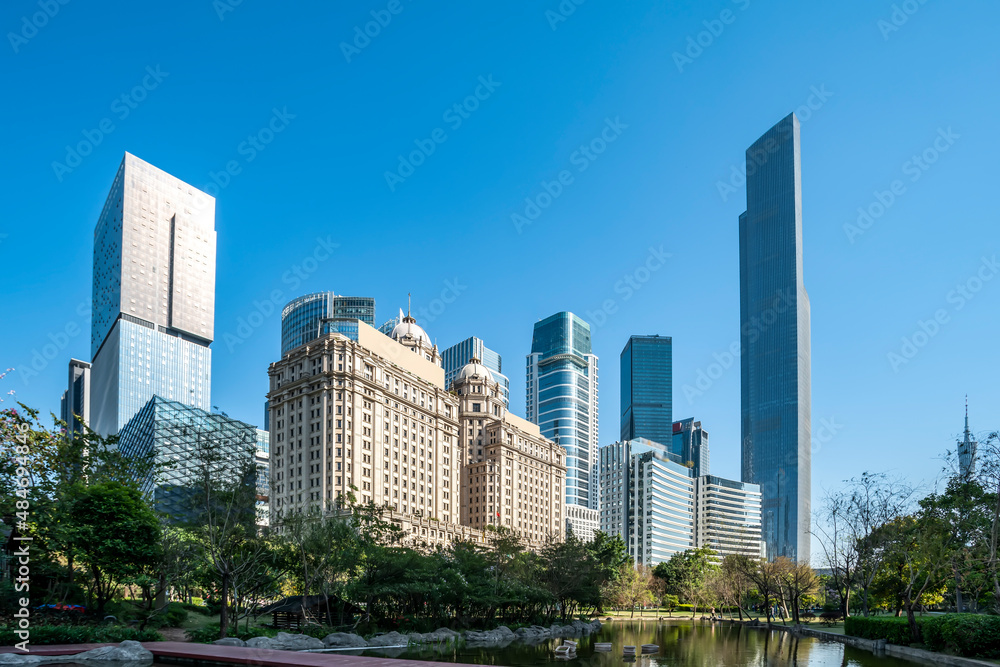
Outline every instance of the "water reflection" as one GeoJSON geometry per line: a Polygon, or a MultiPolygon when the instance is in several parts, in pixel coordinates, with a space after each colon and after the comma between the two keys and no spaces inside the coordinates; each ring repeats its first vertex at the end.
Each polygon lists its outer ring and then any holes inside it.
{"type": "Polygon", "coordinates": [[[577,658],[568,660],[555,659],[554,650],[563,640],[547,640],[535,645],[514,642],[504,647],[428,646],[388,651],[365,650],[360,655],[517,667],[533,667],[556,664],[572,667],[618,667],[624,664],[646,667],[912,667],[915,663],[889,657],[880,657],[833,642],[825,642],[809,637],[800,638],[784,632],[745,628],[741,626],[685,620],[661,621],[608,622],[595,636],[578,638],[577,658]],[[643,644],[658,644],[659,653],[624,657],[621,648],[626,645],[639,646],[643,644]],[[594,651],[594,642],[613,642],[611,652],[594,651]]]}

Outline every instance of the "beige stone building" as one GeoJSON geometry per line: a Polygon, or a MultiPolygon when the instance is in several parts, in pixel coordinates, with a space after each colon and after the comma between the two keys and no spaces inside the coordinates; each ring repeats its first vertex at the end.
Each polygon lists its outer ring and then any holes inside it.
{"type": "Polygon", "coordinates": [[[518,533],[532,546],[539,546],[553,539],[562,541],[564,534],[565,450],[541,435],[538,426],[508,412],[500,388],[487,368],[474,359],[458,373],[452,388],[459,399],[459,445],[466,462],[462,487],[462,523],[481,530],[491,525],[508,527],[518,533]]]}
{"type": "Polygon", "coordinates": [[[486,525],[506,525],[537,546],[553,537],[562,539],[565,451],[540,436],[537,426],[506,412],[489,371],[475,363],[464,368],[451,393],[445,387],[440,353],[414,319],[406,315],[388,336],[359,321],[357,341],[340,333],[328,333],[287,352],[281,360],[270,365],[269,405],[271,482],[270,513],[276,524],[282,515],[316,509],[325,513],[337,512],[337,499],[354,488],[357,501],[387,507],[387,516],[410,535],[409,543],[434,545],[460,539],[483,542],[486,525]]]}

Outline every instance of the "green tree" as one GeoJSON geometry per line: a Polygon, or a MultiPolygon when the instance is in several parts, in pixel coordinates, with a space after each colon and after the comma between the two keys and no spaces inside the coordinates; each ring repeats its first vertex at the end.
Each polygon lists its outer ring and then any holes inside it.
{"type": "Polygon", "coordinates": [[[88,486],[78,485],[70,492],[71,507],[69,513],[73,526],[74,540],[79,558],[90,574],[92,592],[98,613],[103,614],[106,604],[115,594],[124,581],[142,574],[143,569],[153,566],[160,558],[159,522],[155,514],[145,502],[138,490],[113,482],[104,482],[88,486]]]}
{"type": "Polygon", "coordinates": [[[705,546],[674,554],[671,558],[658,564],[653,570],[653,575],[663,581],[664,592],[676,595],[692,604],[692,619],[696,614],[698,605],[710,597],[708,582],[710,573],[719,568],[714,559],[716,552],[705,546]]]}

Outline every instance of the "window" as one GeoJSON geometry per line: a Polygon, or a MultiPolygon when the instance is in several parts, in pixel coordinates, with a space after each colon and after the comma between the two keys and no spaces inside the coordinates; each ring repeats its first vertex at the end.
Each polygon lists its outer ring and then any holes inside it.
{"type": "Polygon", "coordinates": [[[475,412],[480,412],[481,410],[481,404],[479,403],[473,403],[472,406],[472,411],[475,412]]]}

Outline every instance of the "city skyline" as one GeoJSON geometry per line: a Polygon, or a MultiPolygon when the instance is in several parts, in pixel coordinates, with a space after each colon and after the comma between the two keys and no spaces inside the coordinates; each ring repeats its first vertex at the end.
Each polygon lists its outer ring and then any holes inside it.
{"type": "MultiPolygon", "coordinates": [[[[740,464],[737,216],[743,209],[745,149],[779,118],[799,109],[803,150],[806,280],[813,303],[813,499],[862,470],[889,470],[930,484],[942,468],[938,457],[963,437],[963,398],[969,393],[971,425],[994,430],[1000,390],[974,369],[995,367],[1000,357],[990,338],[1000,294],[994,275],[996,234],[986,199],[998,129],[988,114],[996,94],[983,86],[997,66],[987,29],[998,8],[981,3],[945,9],[927,3],[899,30],[882,31],[892,7],[849,1],[830,7],[662,5],[611,10],[587,4],[553,29],[542,8],[509,7],[492,16],[468,7],[447,16],[413,4],[351,62],[323,59],[320,35],[346,41],[369,17],[367,8],[323,7],[306,23],[243,3],[221,21],[211,7],[182,7],[162,17],[164,35],[140,34],[152,14],[138,6],[104,18],[67,7],[14,54],[11,84],[35,89],[40,78],[53,82],[23,107],[4,111],[18,131],[11,139],[9,216],[0,229],[6,313],[17,326],[3,328],[3,398],[58,414],[70,357],[88,361],[93,230],[125,150],[216,197],[219,246],[211,402],[257,426],[267,381],[261,374],[280,344],[280,308],[296,297],[322,290],[369,295],[392,312],[412,291],[414,315],[441,348],[476,335],[511,362],[530,350],[530,325],[556,311],[573,311],[592,324],[594,354],[613,362],[631,333],[657,332],[673,337],[675,417],[696,417],[712,434],[713,474],[738,479],[740,464]],[[680,72],[675,58],[726,7],[737,21],[680,72]],[[390,191],[384,178],[440,125],[448,139],[390,191]],[[297,56],[252,49],[247,34],[296,35],[297,56]],[[480,77],[495,87],[458,128],[441,117],[481,87],[480,77]],[[462,35],[462,46],[409,58],[427,38],[447,42],[462,35]],[[96,45],[120,38],[130,58],[110,58],[96,45]],[[775,45],[751,63],[741,56],[762,38],[775,45]],[[516,229],[510,215],[525,215],[527,197],[540,212],[516,229]],[[499,55],[512,40],[532,45],[523,55],[499,55]],[[870,446],[871,441],[905,443],[909,455],[870,446]],[[614,138],[599,155],[588,146],[603,134],[614,138]],[[175,48],[180,39],[201,45],[187,54],[175,48]],[[248,69],[260,73],[251,91],[244,83],[248,69]],[[926,44],[944,40],[941,55],[929,54],[926,44]],[[804,33],[816,23],[829,26],[828,34],[804,33]],[[209,80],[206,60],[219,68],[209,80]],[[574,182],[558,183],[565,168],[574,182]]],[[[603,445],[618,431],[618,372],[604,370],[603,445]]],[[[11,30],[38,8],[29,3],[10,6],[11,30]]],[[[524,406],[524,387],[515,373],[510,405],[524,406]]]]}

